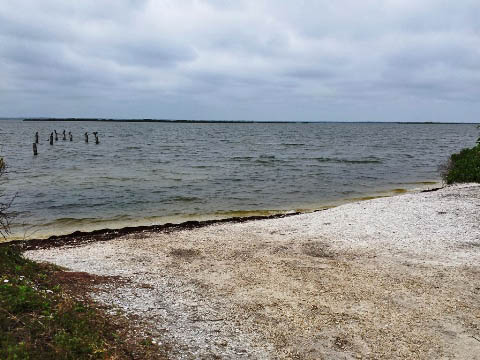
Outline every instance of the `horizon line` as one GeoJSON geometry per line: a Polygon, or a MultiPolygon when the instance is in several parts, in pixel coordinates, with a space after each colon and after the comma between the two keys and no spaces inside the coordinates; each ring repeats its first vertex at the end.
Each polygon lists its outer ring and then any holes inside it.
{"type": "Polygon", "coordinates": [[[466,122],[446,122],[424,121],[343,121],[329,121],[325,120],[321,121],[298,121],[290,120],[286,121],[276,120],[271,121],[259,120],[209,120],[201,119],[197,120],[189,119],[175,119],[133,118],[101,118],[95,117],[91,118],[75,117],[22,117],[0,117],[1,120],[6,120],[10,119],[15,120],[20,120],[28,122],[52,122],[56,121],[67,122],[126,122],[149,123],[210,123],[243,124],[290,124],[294,123],[301,124],[330,123],[375,123],[398,124],[470,124],[474,125],[480,123],[466,122]]]}

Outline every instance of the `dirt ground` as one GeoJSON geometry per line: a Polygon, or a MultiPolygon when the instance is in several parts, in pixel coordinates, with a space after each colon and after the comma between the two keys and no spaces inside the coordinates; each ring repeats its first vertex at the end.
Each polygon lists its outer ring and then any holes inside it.
{"type": "Polygon", "coordinates": [[[97,285],[92,297],[97,301],[132,316],[159,343],[174,344],[170,356],[177,359],[432,359],[480,359],[480,185],[466,185],[423,194],[411,194],[350,204],[312,214],[235,224],[220,224],[192,230],[167,233],[140,232],[104,242],[29,251],[25,254],[32,259],[52,262],[77,271],[112,277],[112,282],[97,285]]]}

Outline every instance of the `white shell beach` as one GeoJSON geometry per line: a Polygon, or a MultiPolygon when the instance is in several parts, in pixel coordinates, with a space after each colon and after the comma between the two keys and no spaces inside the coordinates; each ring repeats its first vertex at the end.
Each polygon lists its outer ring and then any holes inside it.
{"type": "Polygon", "coordinates": [[[80,246],[28,251],[24,254],[31,259],[55,263],[71,270],[120,277],[118,281],[103,285],[91,295],[97,301],[133,316],[139,328],[153,336],[156,342],[173,344],[173,357],[180,359],[206,358],[299,359],[480,359],[480,184],[466,184],[446,187],[437,191],[409,194],[347,204],[323,211],[277,219],[214,225],[198,229],[166,233],[139,233],[104,242],[96,242],[80,246]]]}

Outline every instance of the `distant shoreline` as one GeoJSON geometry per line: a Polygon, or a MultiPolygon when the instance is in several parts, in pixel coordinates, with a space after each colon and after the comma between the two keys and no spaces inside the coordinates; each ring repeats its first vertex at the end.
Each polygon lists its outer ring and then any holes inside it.
{"type": "Polygon", "coordinates": [[[343,122],[333,121],[266,121],[244,120],[200,120],[178,119],[151,119],[147,118],[143,119],[122,119],[100,118],[24,118],[23,121],[28,122],[122,122],[145,123],[202,123],[210,124],[208,123],[219,124],[321,124],[390,124],[416,124],[445,125],[451,124],[468,125],[479,125],[476,123],[452,122],[372,122],[357,122],[353,121],[349,122],[347,121],[343,122]]]}
{"type": "Polygon", "coordinates": [[[147,123],[230,123],[240,124],[263,123],[309,123],[307,122],[294,122],[272,121],[262,121],[240,120],[229,121],[227,120],[193,120],[181,119],[177,120],[173,119],[110,119],[88,118],[37,118],[33,118],[31,119],[23,119],[23,121],[32,122],[52,122],[56,121],[69,122],[124,122],[147,123]]]}

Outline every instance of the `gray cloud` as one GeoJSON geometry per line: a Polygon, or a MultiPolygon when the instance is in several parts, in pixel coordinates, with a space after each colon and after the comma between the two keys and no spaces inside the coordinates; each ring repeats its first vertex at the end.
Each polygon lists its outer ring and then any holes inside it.
{"type": "Polygon", "coordinates": [[[0,116],[67,116],[205,118],[215,119],[375,121],[478,121],[480,106],[477,99],[480,88],[480,5],[471,0],[448,1],[428,0],[366,0],[280,2],[271,0],[218,1],[186,0],[171,1],[93,0],[74,2],[55,0],[17,0],[0,2],[0,116]]]}

